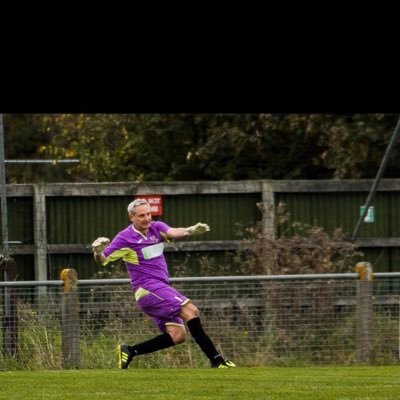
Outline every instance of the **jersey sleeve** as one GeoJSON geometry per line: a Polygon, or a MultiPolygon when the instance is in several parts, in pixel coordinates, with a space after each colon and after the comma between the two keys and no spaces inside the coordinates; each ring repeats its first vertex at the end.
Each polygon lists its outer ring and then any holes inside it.
{"type": "Polygon", "coordinates": [[[164,222],[162,221],[155,221],[154,225],[159,232],[162,233],[167,233],[168,229],[170,229],[170,226],[164,222]]]}
{"type": "Polygon", "coordinates": [[[124,262],[127,262],[133,264],[138,264],[138,258],[137,254],[134,250],[130,248],[126,242],[119,233],[105,249],[104,249],[103,253],[106,258],[103,264],[104,266],[111,262],[115,261],[122,258],[124,262]]]}

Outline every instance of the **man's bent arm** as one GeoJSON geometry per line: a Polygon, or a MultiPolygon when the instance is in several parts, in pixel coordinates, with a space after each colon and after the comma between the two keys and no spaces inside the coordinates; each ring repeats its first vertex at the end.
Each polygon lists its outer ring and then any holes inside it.
{"type": "Polygon", "coordinates": [[[94,259],[97,264],[101,266],[102,265],[103,265],[106,259],[106,258],[103,254],[97,255],[99,254],[94,254],[94,259]]]}

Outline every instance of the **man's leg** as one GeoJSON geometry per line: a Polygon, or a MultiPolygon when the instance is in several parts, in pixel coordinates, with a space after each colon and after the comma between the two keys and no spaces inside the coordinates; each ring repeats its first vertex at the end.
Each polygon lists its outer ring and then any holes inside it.
{"type": "Polygon", "coordinates": [[[124,369],[128,368],[129,365],[133,358],[138,355],[150,353],[170,347],[174,345],[174,343],[171,337],[168,333],[163,333],[151,339],[133,346],[129,346],[125,344],[118,345],[119,361],[119,368],[124,369]]]}
{"type": "Polygon", "coordinates": [[[224,359],[218,351],[209,336],[205,332],[202,326],[199,316],[199,312],[197,308],[193,303],[190,302],[185,304],[182,308],[181,316],[186,323],[190,332],[194,339],[201,349],[209,359],[212,367],[223,368],[232,367],[237,366],[232,362],[224,359]]]}
{"type": "Polygon", "coordinates": [[[132,346],[124,344],[118,346],[119,362],[119,368],[126,369],[134,357],[140,355],[154,352],[171,347],[184,341],[186,337],[185,329],[183,325],[175,324],[167,324],[165,327],[165,332],[151,339],[132,346]]]}

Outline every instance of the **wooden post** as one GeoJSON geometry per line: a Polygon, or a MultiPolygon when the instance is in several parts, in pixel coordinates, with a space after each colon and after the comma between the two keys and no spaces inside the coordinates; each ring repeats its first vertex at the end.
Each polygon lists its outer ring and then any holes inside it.
{"type": "Polygon", "coordinates": [[[64,283],[64,288],[62,306],[62,364],[64,368],[78,368],[80,360],[79,353],[79,308],[78,285],[78,279],[77,272],[73,269],[64,269],[61,273],[61,279],[64,283]]]}
{"type": "Polygon", "coordinates": [[[373,272],[371,264],[367,262],[360,262],[356,264],[356,271],[359,275],[357,282],[356,318],[356,337],[357,359],[358,363],[369,363],[372,361],[373,341],[373,272]]]}
{"type": "Polygon", "coordinates": [[[273,184],[267,181],[262,182],[262,214],[263,232],[268,239],[273,240],[275,239],[275,224],[274,217],[275,210],[274,193],[273,184]]]}
{"type": "MultiPolygon", "coordinates": [[[[43,281],[48,279],[47,266],[47,241],[46,218],[46,204],[45,187],[42,183],[33,185],[34,201],[34,211],[33,220],[35,252],[34,259],[34,264],[35,280],[43,281]]],[[[43,309],[47,303],[47,286],[38,286],[36,289],[36,295],[35,297],[37,302],[39,313],[42,314],[43,309]]]]}

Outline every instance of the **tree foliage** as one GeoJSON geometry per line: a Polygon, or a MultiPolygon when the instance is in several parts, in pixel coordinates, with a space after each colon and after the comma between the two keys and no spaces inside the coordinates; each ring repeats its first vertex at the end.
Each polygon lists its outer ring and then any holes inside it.
{"type": "MultiPolygon", "coordinates": [[[[339,115],[323,114],[43,114],[19,115],[5,114],[4,121],[6,154],[8,158],[49,158],[54,159],[79,158],[80,164],[64,166],[62,179],[81,182],[90,181],[139,181],[218,180],[265,179],[296,179],[371,178],[375,176],[397,121],[397,115],[369,114],[339,115]]],[[[397,145],[386,171],[385,177],[397,177],[400,172],[400,167],[393,161],[399,154],[400,146],[397,145]]],[[[23,180],[23,172],[17,176],[8,176],[9,181],[23,180]]],[[[43,176],[32,174],[32,180],[41,180],[43,176]]]]}

